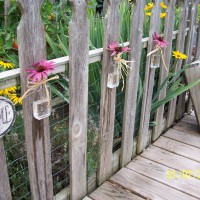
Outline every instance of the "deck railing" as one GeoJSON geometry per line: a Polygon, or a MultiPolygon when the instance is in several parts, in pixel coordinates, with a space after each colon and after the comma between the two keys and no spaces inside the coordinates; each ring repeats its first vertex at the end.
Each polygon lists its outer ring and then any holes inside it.
{"type": "MultiPolygon", "coordinates": [[[[152,38],[153,33],[160,31],[160,6],[161,0],[156,0],[152,12],[150,22],[149,38],[142,38],[145,13],[145,0],[137,0],[134,6],[131,21],[131,34],[130,42],[124,43],[124,47],[128,45],[131,49],[128,60],[135,61],[131,63],[132,70],[130,70],[126,79],[124,116],[121,147],[118,151],[113,154],[113,143],[115,112],[116,89],[111,89],[107,87],[107,80],[109,71],[113,66],[113,58],[107,48],[109,43],[113,41],[119,41],[119,31],[120,19],[119,14],[120,0],[109,0],[107,12],[104,25],[105,29],[104,36],[104,48],[89,51],[89,21],[87,17],[87,0],[72,1],[73,13],[70,25],[69,38],[70,45],[69,52],[69,56],[54,59],[58,66],[54,72],[55,74],[65,71],[67,65],[69,65],[69,142],[70,168],[70,187],[54,197],[57,199],[66,199],[70,193],[72,200],[78,200],[82,198],[97,185],[100,185],[111,176],[112,173],[128,164],[136,153],[141,153],[152,140],[156,140],[160,135],[165,127],[169,128],[176,120],[182,117],[185,111],[185,100],[183,95],[175,99],[169,103],[168,114],[164,113],[164,105],[158,108],[155,115],[155,120],[159,124],[149,131],[150,116],[155,74],[156,69],[150,68],[151,56],[146,58],[146,62],[143,94],[139,133],[136,139],[134,134],[137,97],[137,92],[142,49],[146,48],[148,53],[154,49],[152,38]],[[88,65],[97,62],[102,60],[102,67],[100,117],[99,154],[98,173],[93,175],[89,182],[87,180],[87,168],[86,164],[87,156],[87,134],[88,112],[88,65]],[[166,127],[163,123],[164,115],[166,119],[166,127]]],[[[30,183],[31,189],[31,198],[38,200],[53,199],[53,189],[51,159],[51,150],[49,128],[49,119],[39,121],[34,118],[32,114],[32,105],[33,101],[31,95],[23,100],[23,111],[30,183]]],[[[26,81],[27,77],[25,70],[35,62],[46,58],[46,44],[44,28],[41,20],[40,11],[42,0],[18,0],[22,11],[22,18],[18,28],[19,58],[19,62],[20,68],[0,73],[0,90],[16,84],[16,78],[20,76],[22,90],[24,93],[27,89],[26,81]]],[[[176,49],[186,53],[188,57],[186,63],[191,61],[192,55],[194,36],[197,24],[197,20],[198,0],[194,0],[191,4],[186,0],[181,5],[181,11],[179,23],[179,31],[174,31],[175,13],[176,0],[168,0],[164,28],[164,37],[169,43],[168,47],[163,50],[163,54],[166,65],[170,65],[172,50],[172,41],[176,38],[176,49]]],[[[1,168],[0,179],[0,199],[5,200],[11,199],[11,192],[10,190],[2,139],[0,141],[0,164],[1,168]]],[[[161,84],[168,74],[161,61],[161,66],[159,72],[159,84],[161,84]]],[[[183,63],[180,59],[175,66],[175,72],[181,69],[183,63]]],[[[166,93],[164,88],[159,96],[159,100],[165,97],[166,93]]],[[[197,40],[197,49],[199,49],[199,40],[197,40]]]]}

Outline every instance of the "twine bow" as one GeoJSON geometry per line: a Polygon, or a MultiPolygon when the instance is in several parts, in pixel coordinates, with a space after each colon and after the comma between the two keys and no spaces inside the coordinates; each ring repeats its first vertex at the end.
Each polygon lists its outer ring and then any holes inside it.
{"type": "Polygon", "coordinates": [[[160,51],[162,60],[163,62],[164,68],[165,66],[166,71],[168,71],[168,69],[165,63],[163,52],[162,48],[158,45],[156,45],[154,50],[148,53],[147,56],[147,57],[157,52],[158,51],[160,51]]]}
{"type": "Polygon", "coordinates": [[[117,54],[117,55],[118,56],[114,57],[114,61],[117,61],[118,65],[117,67],[119,68],[121,77],[119,78],[122,78],[123,84],[121,92],[122,90],[123,92],[124,86],[125,85],[124,83],[125,81],[123,80],[125,80],[122,72],[124,72],[125,75],[128,76],[128,69],[132,70],[130,69],[133,69],[126,63],[130,63],[134,61],[128,61],[124,59],[121,58],[121,54],[117,54]]]}
{"type": "MultiPolygon", "coordinates": [[[[41,81],[37,82],[33,82],[29,80],[27,80],[27,85],[28,89],[19,100],[22,100],[35,92],[38,88],[39,87],[43,85],[44,85],[45,89],[47,93],[47,98],[50,99],[50,95],[48,90],[47,87],[46,83],[53,80],[59,79],[59,76],[57,75],[53,77],[48,79],[44,79],[41,81]]],[[[15,105],[17,103],[16,101],[15,105]]]]}

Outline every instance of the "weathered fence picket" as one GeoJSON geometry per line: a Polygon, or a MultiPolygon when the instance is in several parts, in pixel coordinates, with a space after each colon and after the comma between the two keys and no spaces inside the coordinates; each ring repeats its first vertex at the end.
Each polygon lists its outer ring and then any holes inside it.
{"type": "MultiPolygon", "coordinates": [[[[189,31],[187,36],[186,43],[185,53],[187,56],[186,62],[183,63],[185,64],[189,64],[191,61],[193,45],[195,29],[196,29],[196,17],[198,8],[198,4],[199,0],[193,0],[190,6],[189,18],[188,22],[189,26],[189,31]]],[[[176,120],[178,120],[182,117],[186,110],[185,101],[185,92],[178,97],[178,101],[176,111],[176,120]]]]}
{"type": "Polygon", "coordinates": [[[69,36],[70,49],[69,60],[69,90],[70,94],[69,119],[69,143],[70,165],[70,177],[71,199],[76,200],[83,199],[87,192],[86,171],[87,137],[87,124],[88,120],[87,115],[88,111],[88,74],[89,52],[89,22],[87,16],[87,0],[72,0],[73,10],[73,14],[72,19],[70,23],[69,36]]]}
{"type": "Polygon", "coordinates": [[[126,90],[125,103],[123,121],[122,146],[121,159],[121,167],[123,167],[129,163],[131,161],[133,149],[133,136],[135,124],[136,105],[137,101],[137,97],[139,77],[140,62],[142,49],[143,24],[144,22],[144,14],[145,0],[137,0],[136,4],[134,6],[134,11],[132,15],[131,24],[131,32],[130,45],[131,51],[129,56],[129,60],[132,61],[131,66],[132,69],[129,72],[126,83],[126,90]]]}
{"type": "MultiPolygon", "coordinates": [[[[151,57],[150,55],[146,60],[145,76],[144,85],[141,115],[140,120],[140,124],[138,140],[137,149],[137,153],[141,153],[146,146],[150,141],[149,136],[149,126],[150,118],[151,106],[153,90],[155,71],[155,69],[151,68],[150,69],[151,57]]],[[[160,29],[160,6],[161,0],[157,0],[152,11],[152,14],[150,24],[149,38],[148,47],[147,53],[148,53],[152,51],[154,46],[153,43],[153,37],[152,37],[155,32],[159,33],[160,29]]]]}
{"type": "Polygon", "coordinates": [[[12,200],[10,186],[8,173],[7,169],[6,158],[4,150],[3,140],[4,139],[0,138],[0,199],[3,200],[12,200]]]}
{"type": "Polygon", "coordinates": [[[112,42],[118,42],[119,38],[119,30],[120,26],[119,19],[119,12],[120,0],[108,0],[108,4],[107,13],[105,17],[105,21],[104,28],[105,26],[104,37],[104,42],[103,61],[102,70],[101,91],[100,114],[100,131],[99,140],[100,156],[98,174],[98,184],[101,184],[111,176],[112,170],[112,154],[113,142],[114,130],[115,112],[116,90],[115,88],[111,89],[107,87],[107,81],[109,72],[114,66],[113,65],[114,61],[112,56],[111,58],[111,52],[108,51],[108,45],[112,42]]]}
{"type": "MultiPolygon", "coordinates": [[[[184,52],[184,47],[186,36],[187,21],[188,17],[189,8],[189,0],[185,0],[184,2],[181,2],[181,14],[179,22],[179,29],[178,27],[179,32],[177,38],[176,49],[181,52],[184,52]]],[[[174,123],[175,119],[176,109],[177,97],[176,97],[171,101],[169,102],[169,106],[168,110],[166,127],[168,128],[174,123]]],[[[181,69],[183,62],[183,60],[177,60],[177,61],[174,68],[175,68],[174,71],[176,73],[181,69]]]]}
{"type": "MultiPolygon", "coordinates": [[[[168,41],[169,45],[165,48],[163,50],[163,55],[166,66],[168,69],[169,71],[170,64],[170,60],[172,56],[172,46],[173,34],[175,18],[175,8],[176,0],[169,0],[168,7],[166,12],[166,16],[164,28],[164,39],[168,41]]],[[[155,114],[155,121],[158,123],[155,127],[154,125],[153,131],[152,138],[154,142],[160,135],[162,130],[162,120],[164,112],[164,105],[163,105],[159,107],[155,114]]],[[[164,64],[161,60],[161,65],[160,69],[159,80],[158,85],[160,86],[168,75],[168,72],[166,68],[165,70],[164,64]]],[[[161,91],[159,95],[158,100],[159,100],[163,99],[166,95],[166,87],[164,87],[161,91]]]]}
{"type": "MultiPolygon", "coordinates": [[[[50,142],[49,123],[49,119],[47,118],[43,120],[36,120],[33,116],[33,108],[32,110],[33,102],[33,97],[34,96],[30,95],[23,100],[23,111],[26,143],[27,153],[29,172],[31,191],[31,195],[33,200],[49,200],[53,199],[53,186],[51,164],[51,147],[50,142]]],[[[43,25],[40,14],[40,7],[44,0],[19,0],[20,5],[22,12],[22,18],[17,30],[19,50],[19,61],[20,69],[21,85],[23,93],[27,90],[27,75],[25,70],[31,67],[33,63],[34,63],[46,58],[46,45],[45,34],[43,25]]]]}

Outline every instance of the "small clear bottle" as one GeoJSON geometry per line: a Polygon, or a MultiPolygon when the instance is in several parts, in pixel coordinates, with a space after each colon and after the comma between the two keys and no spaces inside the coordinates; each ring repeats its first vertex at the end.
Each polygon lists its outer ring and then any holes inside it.
{"type": "Polygon", "coordinates": [[[121,76],[121,71],[118,66],[118,62],[116,61],[114,61],[114,63],[111,67],[109,75],[108,73],[107,87],[112,89],[118,87],[119,85],[120,80],[121,76]]]}
{"type": "Polygon", "coordinates": [[[157,52],[158,53],[154,53],[151,57],[151,62],[150,67],[153,68],[159,68],[160,66],[160,61],[161,57],[159,53],[157,52]]]}
{"type": "Polygon", "coordinates": [[[34,95],[33,108],[33,115],[37,120],[41,120],[50,116],[51,114],[51,92],[50,87],[45,84],[41,84],[36,90],[33,95],[34,95]]]}

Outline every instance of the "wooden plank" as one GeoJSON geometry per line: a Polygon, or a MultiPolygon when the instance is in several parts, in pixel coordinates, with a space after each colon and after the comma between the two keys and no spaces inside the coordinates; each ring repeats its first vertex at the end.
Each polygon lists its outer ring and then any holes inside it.
{"type": "MultiPolygon", "coordinates": [[[[187,55],[187,59],[185,63],[186,64],[190,63],[191,61],[193,45],[194,42],[193,42],[195,30],[196,28],[195,23],[196,25],[196,15],[198,7],[198,0],[193,0],[190,6],[189,20],[188,22],[189,26],[189,30],[186,42],[186,46],[185,53],[187,55]]],[[[178,101],[176,113],[176,119],[178,120],[182,117],[185,112],[185,93],[184,93],[178,97],[178,101]]]]}
{"type": "Polygon", "coordinates": [[[195,59],[193,60],[200,60],[200,20],[198,24],[197,35],[196,49],[195,59]]]}
{"type": "Polygon", "coordinates": [[[104,36],[104,42],[103,63],[102,70],[101,91],[100,114],[100,132],[99,139],[100,153],[100,157],[98,173],[97,179],[99,185],[109,178],[112,172],[112,153],[113,141],[114,129],[115,111],[116,89],[117,88],[111,89],[107,87],[107,82],[108,74],[111,70],[113,66],[113,57],[111,57],[111,53],[108,49],[108,45],[113,41],[119,41],[119,31],[120,25],[119,12],[120,0],[116,0],[114,1],[108,1],[108,7],[104,25],[105,29],[104,36]]]}
{"type": "Polygon", "coordinates": [[[8,26],[8,19],[9,21],[8,17],[8,13],[11,5],[10,4],[10,0],[4,0],[4,20],[5,26],[4,24],[6,30],[8,26]]]}
{"type": "MultiPolygon", "coordinates": [[[[170,176],[170,170],[169,168],[165,166],[147,159],[139,156],[133,160],[127,167],[127,168],[147,177],[148,177],[154,180],[162,183],[182,192],[194,197],[199,198],[200,196],[200,189],[199,191],[200,184],[200,180],[197,179],[192,177],[190,178],[185,179],[180,175],[182,175],[180,171],[176,171],[174,172],[174,176],[170,176]]],[[[194,174],[195,176],[195,172],[193,172],[194,174]]]]}
{"type": "Polygon", "coordinates": [[[86,165],[87,145],[87,139],[88,105],[88,74],[89,52],[89,21],[87,15],[87,0],[73,0],[72,3],[73,12],[72,18],[70,22],[69,33],[69,96],[70,100],[69,113],[69,145],[70,167],[70,195],[71,199],[76,200],[82,199],[86,196],[87,192],[87,180],[86,173],[87,169],[86,165]]]}
{"type": "Polygon", "coordinates": [[[198,125],[196,117],[190,115],[186,115],[183,119],[180,120],[194,125],[198,125]]]}
{"type": "Polygon", "coordinates": [[[175,199],[188,200],[192,200],[197,199],[186,194],[172,188],[166,185],[160,183],[152,179],[135,172],[131,170],[126,168],[122,168],[118,173],[113,176],[110,180],[118,184],[136,194],[140,194],[143,197],[147,199],[158,200],[170,200],[175,199]]]}
{"type": "Polygon", "coordinates": [[[8,172],[7,168],[5,152],[4,149],[3,140],[4,139],[0,138],[0,199],[3,200],[12,200],[11,193],[10,185],[9,180],[8,172]]]}
{"type": "Polygon", "coordinates": [[[180,131],[173,129],[169,129],[164,135],[164,137],[167,137],[181,142],[195,147],[200,148],[200,140],[199,133],[191,133],[180,131]]]}
{"type": "MultiPolygon", "coordinates": [[[[32,113],[33,113],[32,107],[33,103],[33,95],[29,95],[26,99],[23,100],[23,112],[25,129],[25,133],[27,153],[29,172],[31,192],[32,199],[35,200],[41,199],[46,200],[53,199],[53,186],[52,175],[50,135],[49,126],[49,119],[47,118],[39,121],[34,118],[32,113]]],[[[46,44],[44,28],[41,18],[40,14],[40,10],[43,0],[18,0],[22,11],[22,18],[18,27],[17,34],[18,38],[19,54],[19,61],[22,92],[24,93],[27,89],[27,75],[26,70],[32,66],[32,64],[46,58],[46,44]]]]}
{"type": "Polygon", "coordinates": [[[120,165],[121,163],[121,168],[128,164],[131,160],[132,156],[133,143],[133,139],[135,120],[137,97],[139,78],[139,73],[141,56],[142,48],[142,42],[141,44],[143,33],[144,13],[145,1],[142,1],[138,0],[134,6],[134,11],[131,20],[131,34],[130,45],[131,51],[129,56],[129,60],[133,61],[131,64],[132,69],[129,72],[126,83],[125,103],[123,121],[122,147],[121,160],[120,165]]]}
{"type": "Polygon", "coordinates": [[[190,133],[198,133],[199,137],[200,135],[200,127],[192,124],[186,123],[188,122],[181,121],[177,123],[173,128],[177,130],[185,132],[189,134],[190,133]]]}
{"type": "MultiPolygon", "coordinates": [[[[176,0],[170,0],[168,7],[166,11],[166,16],[164,28],[164,39],[168,41],[169,45],[165,48],[163,50],[163,55],[165,63],[168,69],[169,69],[172,51],[172,40],[174,27],[175,19],[175,8],[176,0]]],[[[161,105],[157,110],[155,114],[155,120],[158,124],[155,126],[153,128],[152,140],[155,141],[160,135],[162,131],[162,124],[160,119],[164,118],[163,117],[164,111],[164,106],[166,105],[161,105]]],[[[161,62],[160,72],[159,77],[158,85],[160,86],[166,78],[168,75],[168,71],[166,70],[163,62],[161,62]]],[[[159,100],[163,99],[166,95],[166,87],[164,87],[160,92],[158,99],[159,100]]]]}
{"type": "MultiPolygon", "coordinates": [[[[200,84],[197,84],[197,85],[193,87],[189,90],[190,92],[190,96],[192,100],[194,109],[195,111],[197,120],[199,125],[200,125],[200,107],[199,103],[200,95],[199,91],[200,89],[200,84]]],[[[199,79],[200,77],[200,70],[199,65],[195,66],[189,68],[185,70],[185,74],[186,78],[188,84],[193,82],[199,79]]]]}
{"type": "MultiPolygon", "coordinates": [[[[150,142],[148,136],[149,124],[150,118],[151,106],[153,90],[154,81],[155,69],[151,68],[150,67],[151,58],[149,55],[146,60],[145,76],[144,85],[141,114],[140,119],[140,125],[139,132],[137,149],[137,153],[141,153],[146,146],[150,142]]],[[[154,5],[154,7],[152,11],[152,15],[150,21],[150,27],[149,36],[150,36],[149,40],[147,53],[151,52],[152,51],[154,47],[153,42],[153,35],[156,31],[158,33],[160,29],[160,6],[161,0],[157,0],[154,5]]]]}
{"type": "Polygon", "coordinates": [[[153,143],[153,145],[161,148],[173,153],[183,156],[192,160],[194,160],[200,162],[200,149],[177,141],[169,138],[163,137],[161,136],[157,141],[153,143]]]}
{"type": "Polygon", "coordinates": [[[87,197],[86,197],[82,200],[93,200],[91,198],[87,197]]]}
{"type": "Polygon", "coordinates": [[[95,191],[91,194],[89,196],[94,200],[131,200],[141,200],[144,198],[139,197],[127,190],[123,189],[116,184],[114,183],[106,182],[95,191]]]}
{"type": "MultiPolygon", "coordinates": [[[[189,0],[179,2],[181,3],[181,14],[179,22],[179,29],[178,27],[179,32],[177,38],[176,46],[176,50],[181,51],[179,52],[184,52],[184,46],[186,37],[185,36],[185,31],[187,26],[187,22],[189,9],[189,0]]],[[[167,122],[166,127],[168,128],[174,123],[175,119],[176,109],[177,97],[176,97],[171,101],[169,102],[169,106],[167,116],[167,122]]],[[[176,73],[181,69],[183,62],[183,60],[178,60],[177,58],[177,60],[174,71],[176,73]]]]}
{"type": "Polygon", "coordinates": [[[197,171],[199,168],[200,170],[200,163],[178,155],[174,154],[170,152],[154,146],[149,146],[141,155],[141,156],[153,161],[161,164],[173,169],[175,169],[179,171],[184,170],[188,170],[197,171]]]}

